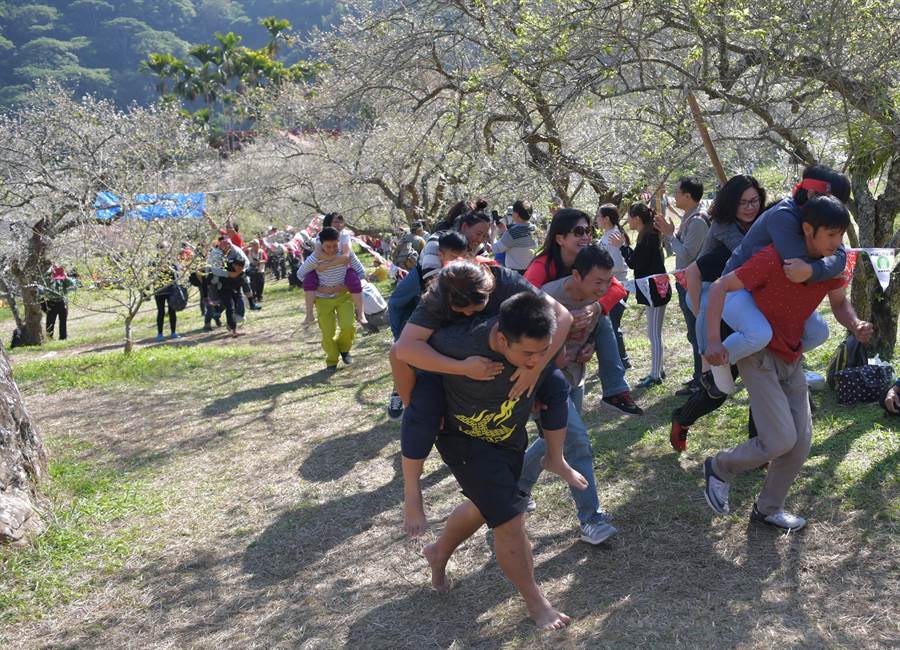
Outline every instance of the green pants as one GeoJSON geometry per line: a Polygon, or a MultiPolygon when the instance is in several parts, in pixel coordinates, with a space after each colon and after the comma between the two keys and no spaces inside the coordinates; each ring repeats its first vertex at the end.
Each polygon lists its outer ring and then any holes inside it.
{"type": "Polygon", "coordinates": [[[322,346],[325,352],[327,366],[333,366],[337,365],[339,353],[349,352],[355,336],[355,311],[349,293],[345,292],[333,298],[316,297],[315,304],[318,320],[318,324],[322,334],[322,346]]]}

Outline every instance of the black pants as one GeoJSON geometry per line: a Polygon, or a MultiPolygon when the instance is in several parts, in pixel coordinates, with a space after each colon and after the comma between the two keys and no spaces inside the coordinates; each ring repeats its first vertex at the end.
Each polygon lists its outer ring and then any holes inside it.
{"type": "Polygon", "coordinates": [[[286,263],[285,256],[282,254],[273,255],[270,255],[268,264],[271,268],[273,277],[276,281],[286,277],[286,263]]]}
{"type": "Polygon", "coordinates": [[[210,326],[213,319],[218,320],[221,316],[223,310],[226,315],[226,320],[228,329],[235,330],[237,325],[235,318],[235,314],[237,302],[240,298],[240,288],[233,286],[219,288],[218,295],[219,307],[209,307],[206,314],[205,325],[210,326]]]}
{"type": "Polygon", "coordinates": [[[265,282],[265,273],[254,269],[250,274],[250,280],[253,300],[257,302],[262,301],[265,282]]]}
{"type": "Polygon", "coordinates": [[[630,367],[630,363],[624,341],[623,335],[620,328],[621,321],[626,308],[622,301],[627,300],[627,295],[626,298],[619,302],[610,310],[608,315],[612,325],[614,333],[616,337],[619,353],[623,364],[629,364],[625,367],[630,367]]]}
{"type": "MultiPolygon", "coordinates": [[[[684,405],[676,409],[672,415],[672,420],[685,427],[691,427],[699,418],[716,410],[727,401],[728,397],[716,398],[710,397],[704,389],[693,392],[684,405]]],[[[756,437],[757,433],[751,410],[748,409],[748,434],[750,438],[756,437]]],[[[736,367],[731,366],[733,376],[737,376],[736,367]]]]}
{"type": "Polygon", "coordinates": [[[59,340],[65,340],[67,337],[67,321],[68,309],[65,302],[48,302],[46,306],[47,307],[46,324],[46,330],[49,335],[53,336],[55,324],[58,317],[59,325],[59,340]]]}
{"type": "Polygon", "coordinates": [[[693,360],[693,372],[692,379],[699,383],[702,366],[697,340],[696,325],[696,318],[687,303],[686,295],[686,291],[680,284],[676,284],[679,306],[683,315],[687,329],[687,338],[692,348],[693,360]]]}
{"type": "Polygon", "coordinates": [[[177,313],[171,306],[168,299],[168,294],[162,295],[155,295],[155,299],[157,308],[157,331],[159,336],[162,336],[166,310],[168,307],[168,313],[170,330],[171,334],[176,332],[177,317],[177,313]]]}

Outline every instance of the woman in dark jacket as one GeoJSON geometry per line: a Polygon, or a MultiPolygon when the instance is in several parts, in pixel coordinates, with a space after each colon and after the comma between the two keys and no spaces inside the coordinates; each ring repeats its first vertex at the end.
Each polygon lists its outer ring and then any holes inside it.
{"type": "MultiPolygon", "coordinates": [[[[636,284],[643,278],[666,273],[660,235],[654,225],[654,213],[645,203],[639,202],[631,205],[628,211],[628,220],[630,228],[638,233],[636,245],[632,248],[626,244],[623,236],[610,237],[610,244],[619,247],[623,258],[628,266],[633,270],[636,284]]],[[[671,294],[671,289],[666,285],[666,295],[660,295],[652,279],[643,291],[639,285],[636,293],[637,303],[647,305],[647,332],[651,344],[652,364],[650,373],[636,384],[644,388],[661,384],[664,377],[662,331],[666,304],[671,294]]]]}

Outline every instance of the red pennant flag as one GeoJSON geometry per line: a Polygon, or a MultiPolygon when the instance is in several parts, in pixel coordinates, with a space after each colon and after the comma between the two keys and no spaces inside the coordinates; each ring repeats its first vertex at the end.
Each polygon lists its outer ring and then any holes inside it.
{"type": "Polygon", "coordinates": [[[846,265],[845,270],[843,275],[849,283],[852,279],[858,257],[858,251],[853,250],[849,250],[847,253],[846,265]]]}
{"type": "Polygon", "coordinates": [[[686,277],[686,272],[683,270],[674,270],[673,274],[677,282],[683,287],[687,290],[686,277]]]}
{"type": "Polygon", "coordinates": [[[664,297],[670,293],[670,284],[668,275],[664,274],[656,275],[651,277],[656,286],[657,292],[660,297],[664,297]]]}

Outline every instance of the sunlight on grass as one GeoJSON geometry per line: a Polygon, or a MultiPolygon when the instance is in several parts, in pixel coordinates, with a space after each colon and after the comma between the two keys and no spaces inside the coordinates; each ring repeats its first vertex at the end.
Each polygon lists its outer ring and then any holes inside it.
{"type": "Polygon", "coordinates": [[[162,495],[148,489],[146,476],[129,472],[118,473],[69,456],[50,461],[49,477],[41,487],[50,504],[43,514],[48,529],[36,538],[31,548],[8,554],[0,560],[3,588],[0,592],[0,622],[39,618],[52,607],[78,598],[92,591],[103,577],[120,568],[134,553],[142,529],[132,518],[160,512],[162,508],[162,495]],[[115,527],[120,520],[128,521],[127,526],[115,527]]]}
{"type": "Polygon", "coordinates": [[[189,376],[192,371],[204,369],[227,360],[251,356],[255,350],[249,346],[161,346],[141,349],[127,356],[119,351],[88,354],[58,359],[33,360],[17,364],[14,369],[14,377],[20,387],[50,393],[62,390],[104,387],[120,384],[152,384],[162,379],[189,376]]]}

